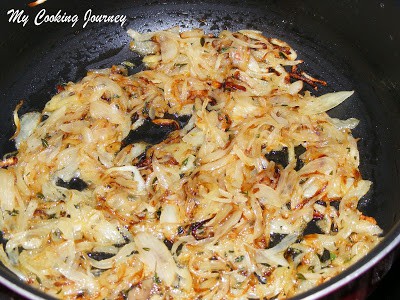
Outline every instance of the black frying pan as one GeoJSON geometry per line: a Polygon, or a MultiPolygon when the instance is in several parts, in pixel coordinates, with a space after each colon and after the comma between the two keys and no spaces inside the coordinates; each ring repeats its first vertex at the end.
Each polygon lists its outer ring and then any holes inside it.
{"type": "MultiPolygon", "coordinates": [[[[202,27],[207,32],[217,33],[222,29],[237,30],[246,28],[261,30],[267,36],[276,37],[288,42],[305,62],[302,67],[312,75],[327,81],[328,85],[312,92],[316,94],[342,90],[355,90],[355,96],[330,112],[332,116],[343,118],[355,117],[362,121],[352,134],[360,138],[361,172],[363,177],[374,182],[373,189],[359,202],[359,208],[367,215],[373,216],[384,230],[385,237],[382,243],[366,257],[332,280],[295,298],[308,299],[324,298],[343,299],[365,298],[369,292],[369,286],[377,282],[390,268],[397,246],[400,242],[400,79],[398,71],[400,55],[400,36],[397,22],[400,11],[400,2],[358,1],[274,1],[221,1],[217,4],[210,1],[138,1],[128,0],[106,1],[62,1],[50,0],[34,8],[27,7],[27,3],[34,0],[18,1],[1,1],[0,78],[0,154],[13,151],[13,145],[9,140],[14,130],[11,117],[13,109],[21,99],[25,100],[21,113],[34,110],[40,110],[55,92],[57,84],[81,79],[89,69],[108,67],[126,60],[135,61],[140,65],[140,56],[127,50],[129,39],[125,32],[128,27],[140,31],[153,31],[178,25],[183,28],[202,27]],[[72,28],[70,23],[49,23],[35,26],[32,19],[44,7],[49,14],[56,14],[59,9],[71,15],[77,14],[81,20],[72,28]],[[82,29],[84,13],[90,8],[97,14],[105,13],[109,15],[125,14],[128,18],[123,28],[118,24],[90,24],[82,29]],[[8,22],[7,10],[22,9],[31,17],[26,26],[8,22]]],[[[20,294],[33,299],[52,299],[20,282],[10,271],[0,265],[0,282],[20,294]]]]}

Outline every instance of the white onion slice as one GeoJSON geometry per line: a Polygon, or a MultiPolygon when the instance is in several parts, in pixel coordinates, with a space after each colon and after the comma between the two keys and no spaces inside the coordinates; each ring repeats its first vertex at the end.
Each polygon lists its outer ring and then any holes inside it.
{"type": "Polygon", "coordinates": [[[135,236],[134,240],[139,251],[140,258],[144,264],[146,264],[149,269],[156,272],[157,276],[169,286],[173,283],[176,277],[177,273],[177,267],[171,253],[166,246],[166,245],[151,234],[142,232],[135,236]]]}

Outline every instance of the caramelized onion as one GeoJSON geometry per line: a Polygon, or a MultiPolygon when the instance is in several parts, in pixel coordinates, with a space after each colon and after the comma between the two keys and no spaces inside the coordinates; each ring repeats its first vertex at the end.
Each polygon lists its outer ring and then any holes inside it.
{"type": "Polygon", "coordinates": [[[1,262],[25,281],[54,297],[65,299],[197,299],[288,298],[329,280],[366,255],[381,239],[382,230],[373,218],[357,210],[358,202],[368,191],[372,182],[363,179],[358,168],[360,160],[356,139],[350,134],[359,122],[353,118],[342,120],[329,117],[327,112],[353,95],[351,90],[317,96],[303,89],[304,82],[314,87],[328,84],[300,70],[296,51],[285,42],[253,30],[223,31],[217,36],[195,29],[182,32],[176,27],[164,31],[141,33],[128,29],[132,41],[129,47],[140,54],[147,69],[130,76],[122,66],[90,71],[80,82],[66,84],[45,106],[43,112],[30,112],[18,117],[19,104],[14,111],[16,152],[4,157],[0,164],[0,228],[2,232],[1,262]]]}

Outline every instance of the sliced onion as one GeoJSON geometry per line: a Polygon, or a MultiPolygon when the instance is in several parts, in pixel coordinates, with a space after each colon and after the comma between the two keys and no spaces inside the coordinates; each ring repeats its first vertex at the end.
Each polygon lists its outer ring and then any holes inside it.
{"type": "Polygon", "coordinates": [[[354,118],[350,118],[346,120],[342,120],[335,118],[331,118],[331,121],[336,128],[340,130],[346,129],[352,129],[356,128],[359,123],[359,120],[354,118]]]}
{"type": "Polygon", "coordinates": [[[173,39],[166,35],[162,35],[158,38],[160,39],[160,43],[162,62],[167,63],[171,61],[178,55],[179,51],[179,46],[178,42],[174,39],[173,39]]]}
{"type": "Polygon", "coordinates": [[[18,133],[15,138],[16,149],[17,148],[18,149],[23,141],[24,141],[31,135],[38,125],[40,121],[41,115],[40,113],[36,112],[30,112],[23,115],[20,120],[20,129],[18,133]]]}
{"type": "Polygon", "coordinates": [[[180,223],[179,211],[177,206],[176,205],[168,204],[164,206],[160,216],[160,223],[180,223]]]}
{"type": "Polygon", "coordinates": [[[91,103],[90,108],[90,113],[93,118],[103,118],[108,120],[112,123],[117,124],[124,124],[128,123],[128,119],[126,115],[122,114],[120,110],[114,105],[110,105],[107,103],[103,101],[95,101],[91,103]]]}
{"type": "Polygon", "coordinates": [[[84,273],[80,272],[73,268],[73,267],[74,266],[63,263],[64,264],[59,264],[56,269],[59,272],[64,276],[74,282],[78,288],[78,289],[82,289],[87,290],[91,293],[95,292],[98,288],[98,286],[96,282],[94,277],[84,273]]]}
{"type": "Polygon", "coordinates": [[[325,94],[319,97],[315,98],[307,98],[307,103],[299,109],[300,112],[309,115],[325,112],[339,105],[340,104],[352,95],[353,95],[354,91],[342,91],[338,92],[325,94]]]}
{"type": "Polygon", "coordinates": [[[137,188],[138,192],[143,192],[145,189],[145,182],[137,167],[133,166],[123,166],[121,167],[113,167],[106,170],[105,174],[109,174],[113,172],[124,172],[129,171],[127,172],[132,172],[134,179],[137,183],[137,188]]]}
{"type": "Polygon", "coordinates": [[[15,197],[16,197],[15,193],[16,193],[14,185],[14,181],[15,179],[13,174],[11,171],[4,169],[0,169],[0,206],[3,213],[7,211],[12,211],[16,206],[15,197]]]}
{"type": "Polygon", "coordinates": [[[173,258],[171,254],[165,244],[156,238],[152,234],[141,232],[135,236],[134,240],[139,251],[140,258],[145,265],[153,272],[156,272],[157,276],[163,281],[164,281],[167,286],[171,286],[175,279],[177,274],[177,267],[173,258]]]}
{"type": "Polygon", "coordinates": [[[256,261],[259,263],[267,263],[271,265],[276,266],[280,265],[283,266],[288,267],[289,265],[287,261],[283,256],[283,252],[289,247],[296,241],[298,235],[294,234],[289,234],[278,244],[275,246],[271,248],[262,250],[257,250],[256,253],[256,261]]]}

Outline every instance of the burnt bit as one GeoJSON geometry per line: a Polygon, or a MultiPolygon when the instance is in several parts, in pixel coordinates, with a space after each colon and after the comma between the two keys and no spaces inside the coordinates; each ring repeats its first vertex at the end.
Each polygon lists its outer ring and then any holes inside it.
{"type": "Polygon", "coordinates": [[[151,158],[152,154],[148,155],[148,150],[151,149],[151,146],[147,146],[144,152],[141,153],[138,157],[133,160],[133,165],[137,166],[135,167],[140,167],[140,168],[149,166],[150,164],[151,166],[151,158]]]}
{"type": "Polygon", "coordinates": [[[56,85],[56,90],[57,94],[58,94],[64,91],[65,89],[66,83],[61,83],[56,85]]]}
{"type": "Polygon", "coordinates": [[[318,84],[324,86],[328,85],[327,84],[327,82],[323,80],[315,78],[307,74],[306,72],[299,70],[297,66],[292,66],[291,72],[289,72],[289,76],[294,79],[304,81],[302,82],[306,83],[312,87],[316,90],[318,90],[318,84]]]}
{"type": "Polygon", "coordinates": [[[3,159],[5,160],[0,160],[0,168],[6,168],[10,166],[12,166],[16,164],[17,164],[18,160],[16,156],[12,156],[10,157],[3,159]]]}
{"type": "Polygon", "coordinates": [[[230,91],[235,90],[246,91],[246,87],[238,84],[230,80],[228,80],[224,82],[223,86],[225,91],[230,91]]]}
{"type": "Polygon", "coordinates": [[[316,220],[322,220],[324,217],[325,216],[321,213],[315,210],[313,212],[313,219],[316,220]]]}
{"type": "Polygon", "coordinates": [[[145,142],[149,144],[154,145],[162,142],[169,136],[171,132],[178,130],[186,125],[189,120],[191,116],[186,115],[182,116],[172,115],[166,114],[163,119],[171,120],[176,122],[164,122],[160,121],[161,119],[149,120],[151,119],[145,119],[144,123],[140,127],[136,129],[131,131],[128,135],[122,142],[122,147],[131,144],[139,142],[145,142]]]}
{"type": "Polygon", "coordinates": [[[205,224],[213,218],[212,216],[211,218],[209,218],[199,222],[195,222],[190,225],[189,230],[192,235],[196,240],[200,240],[208,237],[213,236],[213,232],[208,232],[205,230],[203,225],[205,224]]]}
{"type": "Polygon", "coordinates": [[[275,150],[271,151],[265,155],[266,159],[270,161],[274,161],[275,163],[280,165],[285,168],[288,164],[289,163],[288,158],[288,148],[286,147],[284,147],[280,150],[275,150]]]}
{"type": "Polygon", "coordinates": [[[89,252],[87,253],[88,257],[89,257],[97,261],[99,261],[107,259],[112,257],[116,255],[115,254],[104,252],[89,252]]]}
{"type": "Polygon", "coordinates": [[[172,243],[174,242],[167,239],[163,239],[165,240],[163,241],[166,246],[167,246],[168,250],[171,250],[174,243],[172,243]]]}
{"type": "Polygon", "coordinates": [[[82,191],[86,189],[88,186],[88,184],[84,181],[78,177],[74,177],[67,182],[63,180],[60,178],[56,181],[56,185],[67,189],[74,190],[82,191]]]}

